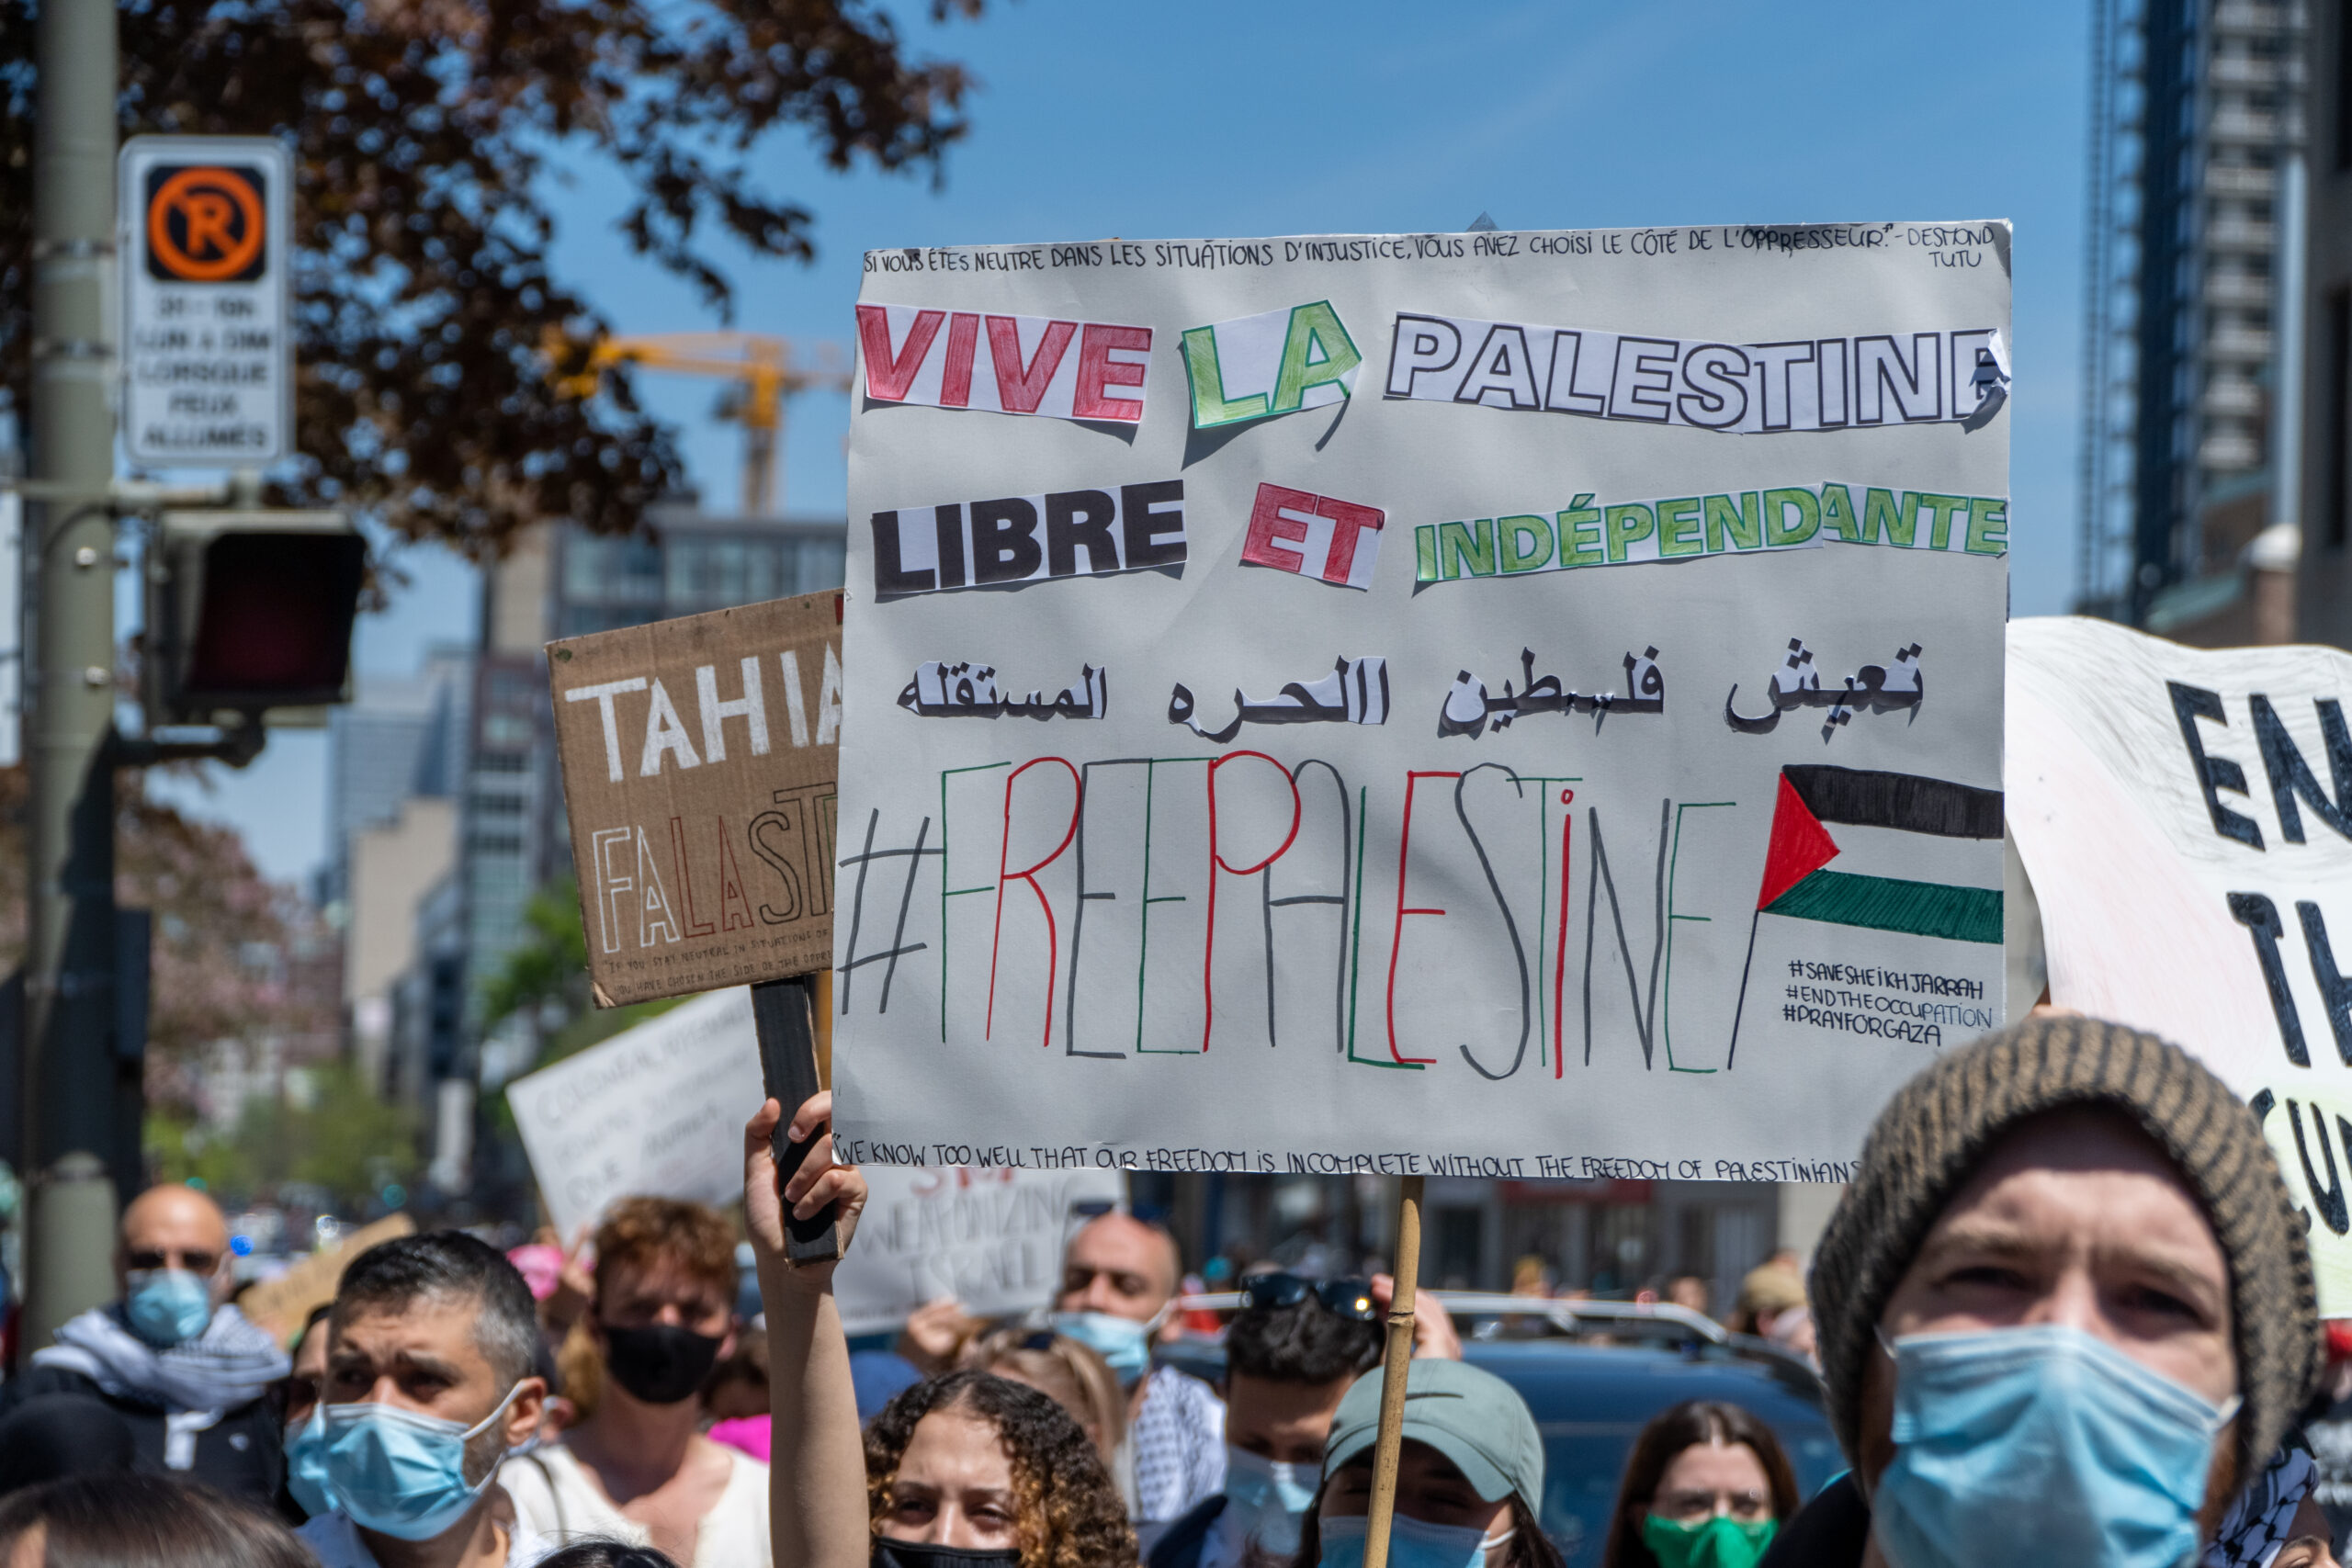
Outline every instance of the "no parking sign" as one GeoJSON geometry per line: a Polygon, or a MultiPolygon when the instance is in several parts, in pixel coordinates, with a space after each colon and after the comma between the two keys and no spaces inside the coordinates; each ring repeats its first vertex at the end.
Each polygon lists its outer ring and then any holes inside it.
{"type": "Polygon", "coordinates": [[[292,382],[288,238],[291,164],[285,149],[272,139],[149,136],[131,139],[121,150],[119,180],[124,293],[124,432],[132,460],[159,466],[265,467],[292,450],[292,382]]]}

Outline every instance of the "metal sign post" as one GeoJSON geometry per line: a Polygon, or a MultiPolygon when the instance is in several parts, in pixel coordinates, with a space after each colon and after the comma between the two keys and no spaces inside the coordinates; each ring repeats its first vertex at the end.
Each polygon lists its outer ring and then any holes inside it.
{"type": "Polygon", "coordinates": [[[119,245],[123,295],[123,433],[131,461],[161,467],[265,468],[294,452],[292,330],[289,255],[291,159],[275,139],[141,136],[122,144],[119,161],[119,245]]]}

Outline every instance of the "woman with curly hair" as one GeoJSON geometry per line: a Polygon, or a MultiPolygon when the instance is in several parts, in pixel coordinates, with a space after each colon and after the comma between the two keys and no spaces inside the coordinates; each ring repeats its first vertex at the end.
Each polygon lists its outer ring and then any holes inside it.
{"type": "Polygon", "coordinates": [[[831,1157],[831,1095],[820,1093],[798,1109],[788,1130],[793,1142],[816,1142],[789,1183],[780,1183],[769,1143],[783,1111],[770,1100],[745,1127],[745,1222],[753,1246],[768,1325],[772,1406],[771,1536],[777,1568],[1135,1568],[1137,1548],[1119,1495],[1097,1448],[1063,1407],[1035,1389],[971,1368],[933,1378],[899,1393],[860,1437],[847,1347],[831,1288],[832,1262],[793,1267],[785,1258],[784,1216],[810,1217],[833,1203],[842,1247],[847,1249],[867,1195],[864,1179],[831,1157]]]}

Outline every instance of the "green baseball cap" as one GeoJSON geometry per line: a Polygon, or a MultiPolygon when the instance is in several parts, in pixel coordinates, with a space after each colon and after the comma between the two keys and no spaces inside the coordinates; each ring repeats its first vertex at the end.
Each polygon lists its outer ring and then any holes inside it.
{"type": "MultiPolygon", "coordinates": [[[[1522,1398],[1503,1380],[1462,1361],[1431,1358],[1410,1361],[1402,1424],[1403,1438],[1429,1445],[1454,1464],[1484,1501],[1496,1502],[1515,1492],[1532,1511],[1541,1508],[1544,1456],[1536,1426],[1522,1398]]],[[[1327,1446],[1323,1472],[1326,1481],[1347,1464],[1371,1452],[1376,1438],[1385,1370],[1374,1370],[1351,1385],[1338,1408],[1327,1446]]]]}

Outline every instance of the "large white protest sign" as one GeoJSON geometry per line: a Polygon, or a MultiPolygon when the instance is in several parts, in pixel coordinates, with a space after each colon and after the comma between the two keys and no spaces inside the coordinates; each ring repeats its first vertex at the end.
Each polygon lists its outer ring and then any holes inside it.
{"type": "Polygon", "coordinates": [[[1075,1169],[1050,1172],[1003,1168],[896,1168],[876,1166],[865,1172],[870,1190],[853,1248],[836,1270],[834,1291],[846,1331],[854,1336],[896,1327],[920,1304],[953,1296],[967,1313],[985,1317],[1010,1315],[1049,1306],[1062,1277],[1062,1256],[1069,1235],[1091,1215],[1125,1208],[1125,1177],[1114,1171],[1075,1169]]]}
{"type": "Polygon", "coordinates": [[[506,1092],[552,1224],[567,1238],[620,1197],[650,1194],[723,1205],[740,1197],[742,1185],[742,1128],[765,1098],[749,989],[738,986],[697,998],[509,1085],[506,1092]]]}
{"type": "Polygon", "coordinates": [[[2009,285],[2006,225],[1981,223],[1159,242],[872,253],[862,297],[867,395],[854,416],[835,937],[840,1126],[867,1163],[1611,1178],[1841,1179],[1893,1088],[2002,1015],[2001,663],[2006,587],[2009,285]],[[1008,418],[984,405],[971,364],[993,352],[1000,381],[1073,389],[1068,418],[1008,418]],[[1102,322],[1141,348],[1064,370],[1102,322]],[[1124,376],[1116,416],[1082,412],[1105,367],[1124,376]]]}
{"type": "Polygon", "coordinates": [[[2053,1003],[2152,1030],[2196,1052],[2256,1109],[2296,1201],[2306,1211],[2324,1313],[2352,1313],[2352,1217],[2346,1196],[2352,1168],[2352,987],[2339,964],[2352,962],[2352,739],[2341,705],[2352,694],[2352,654],[2308,646],[2199,651],[2087,618],[2020,620],[2010,626],[2007,775],[2010,829],[2035,889],[2053,1003]]]}

